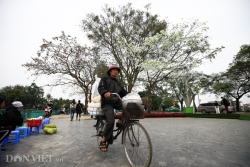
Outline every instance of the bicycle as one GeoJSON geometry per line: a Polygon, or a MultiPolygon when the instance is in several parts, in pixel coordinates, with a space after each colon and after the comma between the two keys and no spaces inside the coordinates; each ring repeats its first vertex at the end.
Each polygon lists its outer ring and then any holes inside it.
{"type": "MultiPolygon", "coordinates": [[[[113,134],[113,138],[112,142],[106,144],[108,149],[109,144],[112,144],[114,139],[115,141],[122,132],[122,142],[125,154],[127,159],[129,163],[132,167],[139,166],[147,167],[150,166],[152,158],[152,154],[153,154],[151,141],[149,136],[148,133],[144,127],[140,124],[138,119],[132,119],[129,117],[125,115],[124,111],[123,110],[122,119],[122,126],[117,128],[113,130],[113,133],[116,132],[116,135],[113,134]]],[[[99,147],[100,145],[100,141],[102,140],[103,134],[103,130],[107,121],[106,120],[105,115],[102,115],[100,120],[97,124],[96,131],[97,129],[97,141],[99,147]]],[[[121,99],[119,95],[115,93],[111,93],[115,95],[116,95],[121,99]]]]}

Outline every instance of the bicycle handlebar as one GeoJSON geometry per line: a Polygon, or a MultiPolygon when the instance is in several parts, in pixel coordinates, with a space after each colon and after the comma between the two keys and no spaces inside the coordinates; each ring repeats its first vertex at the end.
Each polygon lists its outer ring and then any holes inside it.
{"type": "Polygon", "coordinates": [[[111,93],[109,94],[117,95],[121,101],[122,101],[122,100],[119,94],[117,93],[111,93]]]}

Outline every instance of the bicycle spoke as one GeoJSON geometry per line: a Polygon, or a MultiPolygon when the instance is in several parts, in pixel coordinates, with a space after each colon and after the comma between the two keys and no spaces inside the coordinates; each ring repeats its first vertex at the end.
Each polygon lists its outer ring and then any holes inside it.
{"type": "Polygon", "coordinates": [[[149,166],[151,162],[152,156],[152,147],[150,139],[146,131],[141,124],[137,123],[138,122],[134,122],[129,124],[125,131],[125,133],[123,137],[124,150],[127,158],[131,166],[149,166]]]}

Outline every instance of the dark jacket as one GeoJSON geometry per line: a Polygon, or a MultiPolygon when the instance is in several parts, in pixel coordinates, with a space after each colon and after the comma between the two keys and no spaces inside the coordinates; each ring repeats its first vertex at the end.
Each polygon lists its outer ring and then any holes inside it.
{"type": "Polygon", "coordinates": [[[16,128],[16,126],[22,126],[23,122],[23,119],[21,114],[20,111],[19,111],[13,106],[6,108],[6,110],[2,115],[0,119],[0,126],[11,126],[12,130],[15,130],[16,128]]]}
{"type": "Polygon", "coordinates": [[[230,106],[230,104],[227,99],[223,98],[222,100],[222,104],[225,106],[230,106]]]}
{"type": "Polygon", "coordinates": [[[108,92],[113,93],[117,93],[119,94],[121,98],[125,96],[127,93],[127,92],[122,86],[116,79],[109,76],[107,77],[102,78],[100,82],[98,87],[98,91],[101,96],[101,105],[102,109],[105,105],[110,105],[116,109],[121,110],[122,108],[122,103],[118,97],[114,95],[111,95],[111,99],[110,97],[109,99],[104,97],[104,94],[108,92]]]}
{"type": "Polygon", "coordinates": [[[81,103],[77,103],[76,108],[76,112],[78,113],[82,113],[83,111],[83,105],[81,103]]]}

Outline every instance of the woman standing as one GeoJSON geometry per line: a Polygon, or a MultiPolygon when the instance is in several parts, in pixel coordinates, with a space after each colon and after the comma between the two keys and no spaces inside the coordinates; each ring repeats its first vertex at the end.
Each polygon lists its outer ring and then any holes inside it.
{"type": "Polygon", "coordinates": [[[216,114],[220,114],[219,106],[217,101],[214,101],[214,103],[216,114]]]}
{"type": "Polygon", "coordinates": [[[73,120],[74,114],[76,110],[76,104],[75,99],[73,99],[70,105],[70,112],[71,122],[73,120]]]}

